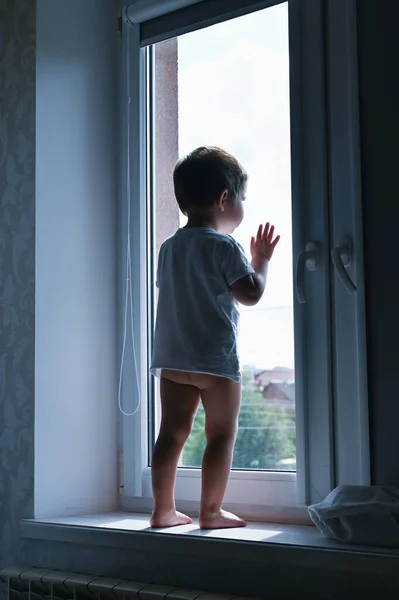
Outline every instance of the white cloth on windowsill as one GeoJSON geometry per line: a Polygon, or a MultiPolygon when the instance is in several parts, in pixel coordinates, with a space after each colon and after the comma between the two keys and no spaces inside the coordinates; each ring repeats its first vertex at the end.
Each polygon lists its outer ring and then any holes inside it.
{"type": "Polygon", "coordinates": [[[308,511],[312,520],[322,534],[331,539],[344,543],[391,547],[399,547],[399,489],[379,486],[369,486],[341,485],[335,489],[321,502],[308,507],[308,511]]]}

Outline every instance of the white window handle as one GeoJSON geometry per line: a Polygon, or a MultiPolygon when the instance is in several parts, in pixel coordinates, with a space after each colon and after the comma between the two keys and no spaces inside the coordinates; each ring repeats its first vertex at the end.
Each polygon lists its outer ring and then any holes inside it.
{"type": "Polygon", "coordinates": [[[341,281],[347,291],[351,294],[357,291],[357,287],[350,277],[346,269],[351,264],[353,252],[352,247],[352,243],[349,238],[345,238],[342,244],[332,249],[331,255],[334,266],[341,281]]]}
{"type": "Polygon", "coordinates": [[[318,267],[318,251],[317,244],[313,242],[306,243],[305,249],[298,256],[296,268],[296,287],[298,302],[302,304],[306,302],[306,298],[304,280],[304,276],[305,268],[310,271],[315,271],[318,267]]]}

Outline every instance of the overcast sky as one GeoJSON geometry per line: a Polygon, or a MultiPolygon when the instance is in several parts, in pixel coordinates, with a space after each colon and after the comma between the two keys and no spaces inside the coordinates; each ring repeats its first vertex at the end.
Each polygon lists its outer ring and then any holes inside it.
{"type": "Polygon", "coordinates": [[[288,11],[285,3],[258,12],[180,37],[178,41],[179,63],[179,151],[180,156],[201,145],[218,145],[233,153],[243,164],[249,175],[249,179],[244,222],[234,235],[248,253],[250,237],[255,233],[260,222],[273,221],[282,239],[270,264],[267,292],[257,308],[242,311],[241,338],[242,362],[267,367],[278,365],[293,366],[292,269],[289,92],[288,11]]]}

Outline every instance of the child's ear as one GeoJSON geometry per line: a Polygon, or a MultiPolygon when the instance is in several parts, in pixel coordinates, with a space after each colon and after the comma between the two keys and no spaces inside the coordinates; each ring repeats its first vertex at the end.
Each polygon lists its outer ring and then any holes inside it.
{"type": "Polygon", "coordinates": [[[223,212],[225,210],[228,200],[228,191],[227,189],[223,191],[218,201],[218,205],[220,209],[223,212]]]}

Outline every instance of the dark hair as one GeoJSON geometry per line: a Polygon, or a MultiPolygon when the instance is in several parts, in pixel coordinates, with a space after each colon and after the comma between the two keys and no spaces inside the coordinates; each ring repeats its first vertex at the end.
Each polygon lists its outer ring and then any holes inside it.
{"type": "Polygon", "coordinates": [[[217,147],[201,147],[196,149],[176,163],[173,176],[175,196],[181,211],[186,215],[190,212],[204,211],[212,207],[214,203],[226,189],[231,199],[234,203],[245,186],[247,179],[247,174],[236,158],[227,152],[217,147]]]}

